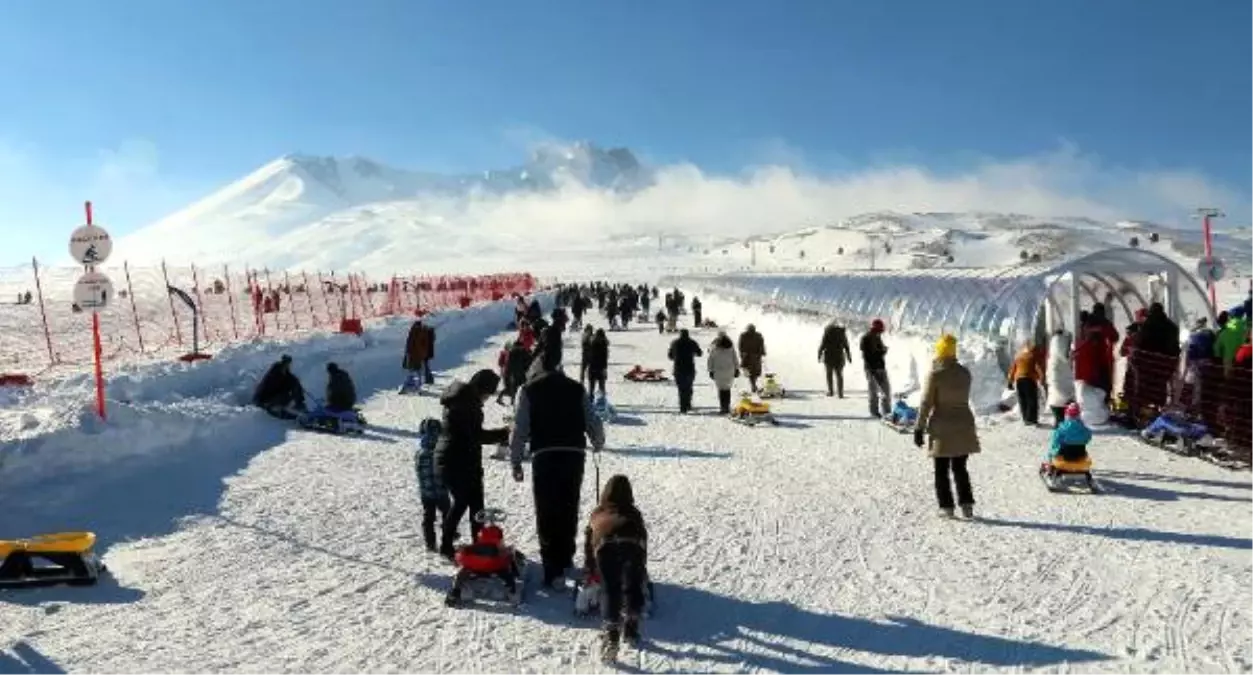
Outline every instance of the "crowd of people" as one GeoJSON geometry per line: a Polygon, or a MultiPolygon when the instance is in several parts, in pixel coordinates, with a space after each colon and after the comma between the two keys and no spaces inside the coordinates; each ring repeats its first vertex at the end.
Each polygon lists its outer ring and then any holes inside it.
{"type": "MultiPolygon", "coordinates": [[[[612,332],[627,329],[632,320],[648,321],[654,301],[661,303],[654,319],[660,333],[677,332],[667,349],[680,413],[693,411],[693,389],[701,359],[717,393],[718,411],[729,415],[733,385],[742,377],[757,392],[767,353],[765,336],[751,323],[734,339],[723,329],[704,348],[678,320],[690,310],[693,328],[710,327],[699,299],[647,285],[592,283],[559,286],[555,307],[546,318],[537,300],[516,299],[515,334],[499,353],[495,369],[483,368],[466,381],[454,381],[440,397],[443,419],[424,422],[422,448],[416,458],[424,508],[423,533],[427,548],[452,559],[461,521],[485,507],[483,445],[506,444],[513,479],[525,481],[524,458],[530,456],[532,491],[544,586],[554,587],[573,572],[576,554],[583,549],[583,573],[599,569],[604,589],[605,648],[638,636],[638,618],[643,602],[638,584],[620,575],[624,568],[636,576],[646,573],[647,534],[626,475],[610,477],[579,543],[580,498],[588,452],[598,453],[605,445],[605,426],[592,407],[595,394],[607,394],[612,332]],[[581,354],[577,379],[567,375],[562,363],[566,330],[577,331],[581,354]],[[491,399],[513,408],[512,425],[484,428],[484,405],[491,399]],[[604,317],[605,327],[590,325],[593,308],[604,317]]],[[[1055,430],[1048,453],[1065,457],[1092,437],[1080,419],[1080,385],[1106,392],[1106,405],[1113,405],[1114,355],[1121,336],[1099,303],[1083,314],[1076,342],[1067,331],[1056,331],[1044,345],[1026,345],[1013,359],[1006,386],[1016,392],[1023,423],[1037,425],[1042,403],[1051,409],[1055,430]]],[[[1248,414],[1249,301],[1221,315],[1217,331],[1198,321],[1185,346],[1160,304],[1149,305],[1124,332],[1120,354],[1128,360],[1122,398],[1134,405],[1164,405],[1175,384],[1155,374],[1155,359],[1182,359],[1191,396],[1202,402],[1219,391],[1214,378],[1245,379],[1243,413],[1248,414]]],[[[966,460],[981,449],[970,398],[973,375],[959,360],[957,338],[945,334],[935,345],[934,360],[923,384],[913,440],[933,460],[935,496],[942,515],[973,517],[975,498],[966,460]]],[[[858,338],[858,352],[866,380],[869,416],[886,417],[893,407],[884,321],[875,319],[858,338]]],[[[845,398],[845,368],[854,362],[848,326],[834,320],[824,327],[816,357],[824,369],[828,396],[845,398]]],[[[303,399],[287,358],[268,373],[258,392],[258,402],[303,399]]],[[[435,332],[417,321],[405,346],[404,368],[429,375],[435,332]]],[[[472,519],[469,528],[473,537],[481,526],[472,519]]]]}

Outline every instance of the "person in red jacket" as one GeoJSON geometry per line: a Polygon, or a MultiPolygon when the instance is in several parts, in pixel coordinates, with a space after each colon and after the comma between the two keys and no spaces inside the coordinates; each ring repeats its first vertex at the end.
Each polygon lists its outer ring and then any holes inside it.
{"type": "Polygon", "coordinates": [[[523,320],[519,325],[517,341],[523,348],[529,351],[532,350],[536,341],[536,336],[531,324],[528,320],[523,320]]]}
{"type": "Polygon", "coordinates": [[[1112,365],[1110,361],[1110,348],[1104,333],[1101,329],[1089,326],[1076,344],[1072,354],[1075,380],[1103,390],[1108,394],[1112,381],[1112,365]]]}

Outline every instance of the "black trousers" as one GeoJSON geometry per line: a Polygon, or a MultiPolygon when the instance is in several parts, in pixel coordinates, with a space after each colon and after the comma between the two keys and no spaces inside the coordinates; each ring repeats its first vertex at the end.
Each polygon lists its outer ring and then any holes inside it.
{"type": "Polygon", "coordinates": [[[1024,423],[1035,424],[1039,422],[1039,386],[1035,380],[1028,378],[1018,378],[1015,382],[1021,416],[1024,423]]]}
{"type": "Polygon", "coordinates": [[[1064,419],[1065,412],[1065,408],[1060,406],[1051,406],[1051,410],[1054,420],[1054,428],[1058,428],[1064,419]]]}
{"type": "Polygon", "coordinates": [[[434,384],[434,380],[433,375],[430,364],[430,359],[425,359],[423,363],[424,373],[424,378],[425,384],[429,385],[434,384]]]}
{"type": "Polygon", "coordinates": [[[686,413],[692,409],[692,403],[693,387],[695,378],[695,374],[683,374],[675,373],[674,377],[678,392],[680,412],[686,413]]]}
{"type": "Polygon", "coordinates": [[[658,321],[657,324],[659,334],[664,334],[665,330],[665,321],[658,321]]]}
{"type": "Polygon", "coordinates": [[[729,414],[732,395],[731,389],[718,389],[719,409],[721,414],[729,414]]]}
{"type": "Polygon", "coordinates": [[[589,373],[587,393],[589,400],[593,398],[597,387],[601,392],[607,396],[607,392],[606,388],[607,378],[606,374],[602,372],[596,373],[589,373]]]}
{"type": "Polygon", "coordinates": [[[702,309],[693,309],[693,326],[697,328],[701,327],[702,323],[702,309]]]}
{"type": "Polygon", "coordinates": [[[434,549],[437,545],[435,523],[437,514],[441,519],[446,519],[451,506],[449,496],[445,495],[440,499],[422,499],[423,516],[422,521],[422,531],[425,544],[428,549],[434,549]]]}
{"type": "Polygon", "coordinates": [[[628,543],[606,543],[596,553],[596,564],[601,576],[602,592],[602,618],[605,624],[619,625],[624,612],[630,617],[638,617],[642,611],[645,602],[644,591],[646,579],[645,557],[644,550],[636,545],[628,543]]]}
{"type": "Polygon", "coordinates": [[[585,455],[582,451],[534,449],[532,461],[532,482],[540,555],[546,582],[556,578],[573,565],[577,544],[580,514],[580,496],[585,464],[585,455]]]}
{"type": "Polygon", "coordinates": [[[844,391],[843,364],[837,364],[825,363],[825,371],[826,383],[829,395],[833,395],[838,392],[839,397],[843,399],[844,391]]]}
{"type": "Polygon", "coordinates": [[[483,525],[474,520],[474,516],[484,508],[484,491],[482,473],[476,475],[454,476],[445,475],[444,480],[451,499],[451,507],[445,515],[442,528],[441,549],[447,550],[451,548],[461,521],[468,511],[470,519],[470,531],[472,541],[483,525]]]}
{"type": "Polygon", "coordinates": [[[951,470],[953,480],[956,484],[957,494],[957,503],[963,505],[974,505],[974,500],[970,480],[967,470],[967,455],[957,457],[940,457],[934,458],[935,491],[940,508],[947,509],[954,509],[954,500],[949,475],[951,470]]]}

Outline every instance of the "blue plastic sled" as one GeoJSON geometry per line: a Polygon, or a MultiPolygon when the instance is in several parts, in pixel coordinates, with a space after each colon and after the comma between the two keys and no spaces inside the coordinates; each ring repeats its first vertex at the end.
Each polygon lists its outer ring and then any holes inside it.
{"type": "Polygon", "coordinates": [[[1208,427],[1202,422],[1194,422],[1190,421],[1178,413],[1169,412],[1161,414],[1147,427],[1140,434],[1146,440],[1164,446],[1168,442],[1176,441],[1186,449],[1201,445],[1203,440],[1209,436],[1208,427]]]}
{"type": "Polygon", "coordinates": [[[918,415],[918,410],[909,405],[902,399],[897,399],[894,404],[891,411],[883,420],[888,426],[902,433],[912,431],[917,421],[918,415]]]}
{"type": "Polygon", "coordinates": [[[321,401],[317,401],[311,409],[298,417],[297,422],[304,428],[327,433],[340,434],[363,434],[366,423],[365,419],[358,410],[339,411],[326,408],[321,401]]]}

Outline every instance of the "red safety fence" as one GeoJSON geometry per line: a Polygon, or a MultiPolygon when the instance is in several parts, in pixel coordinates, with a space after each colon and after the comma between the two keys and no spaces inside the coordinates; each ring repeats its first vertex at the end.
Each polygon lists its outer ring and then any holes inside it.
{"type": "Polygon", "coordinates": [[[1253,382],[1249,362],[1244,360],[1227,364],[1218,359],[1185,363],[1184,357],[1172,357],[1141,350],[1131,350],[1122,380],[1121,400],[1118,406],[1137,428],[1144,428],[1162,411],[1183,413],[1190,420],[1204,423],[1214,437],[1224,439],[1227,450],[1235,457],[1247,462],[1250,458],[1251,436],[1253,432],[1253,382]]]}
{"type": "MultiPolygon", "coordinates": [[[[100,269],[113,283],[115,296],[100,314],[104,361],[138,361],[180,357],[193,351],[193,312],[171,287],[187,294],[199,311],[199,323],[196,327],[200,350],[215,350],[232,343],[271,338],[288,338],[311,331],[356,332],[364,320],[400,315],[417,316],[436,309],[467,306],[536,291],[536,280],[529,274],[517,273],[475,276],[394,275],[384,278],[370,278],[363,274],[319,271],[275,271],[223,265],[200,267],[133,267],[123,262],[100,269]]],[[[28,267],[0,268],[0,376],[36,376],[56,369],[86,367],[92,363],[91,314],[73,304],[73,286],[83,269],[76,267],[42,267],[34,259],[28,267]]]]}

